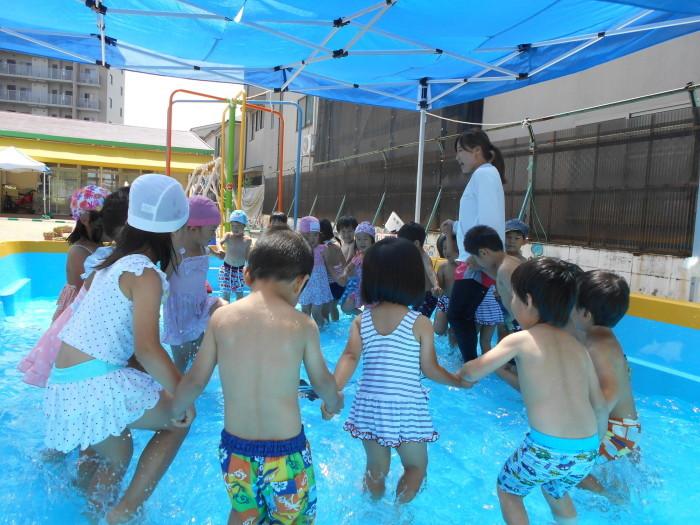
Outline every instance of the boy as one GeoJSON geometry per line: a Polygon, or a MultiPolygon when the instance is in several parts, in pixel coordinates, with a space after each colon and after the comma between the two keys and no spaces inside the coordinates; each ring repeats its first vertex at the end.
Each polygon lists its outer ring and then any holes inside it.
{"type": "Polygon", "coordinates": [[[228,523],[313,523],[316,508],[315,483],[310,450],[301,422],[297,394],[302,361],[315,391],[320,396],[329,412],[338,413],[342,407],[342,400],[321,353],[318,330],[313,320],[295,309],[298,297],[313,268],[313,255],[303,237],[290,230],[280,230],[262,235],[251,252],[244,278],[251,288],[251,294],[237,302],[221,308],[213,314],[193,366],[176,388],[172,415],[179,417],[204,389],[217,365],[224,395],[225,424],[219,451],[224,480],[233,506],[228,523]]]}
{"type": "Polygon", "coordinates": [[[588,476],[597,456],[600,439],[606,432],[607,406],[601,392],[592,362],[585,348],[564,329],[576,300],[576,276],[568,263],[549,258],[542,258],[522,263],[512,274],[513,297],[510,308],[524,330],[507,337],[488,353],[465,364],[459,374],[467,381],[473,382],[500,368],[511,359],[516,359],[522,394],[531,428],[523,443],[507,461],[498,476],[497,490],[505,523],[529,523],[523,499],[535,486],[540,485],[557,523],[570,525],[576,523],[576,511],[567,492],[588,476]]]}
{"type": "Polygon", "coordinates": [[[412,310],[421,312],[423,315],[430,319],[437,305],[438,297],[442,295],[442,291],[438,285],[437,276],[433,268],[432,261],[423,248],[426,237],[426,231],[420,224],[413,222],[408,222],[401,226],[397,234],[398,237],[408,240],[414,244],[420,252],[424,270],[424,277],[425,294],[422,304],[414,306],[412,310]]]}
{"type": "Polygon", "coordinates": [[[355,242],[354,240],[355,230],[358,225],[357,220],[351,216],[344,216],[339,218],[336,224],[336,230],[341,240],[341,249],[346,263],[351,261],[356,251],[355,242]]]}
{"type": "MultiPolygon", "coordinates": [[[[579,288],[577,301],[572,316],[575,326],[585,337],[584,343],[593,362],[609,412],[606,434],[600,446],[600,460],[613,461],[628,456],[635,457],[638,453],[637,441],[641,431],[631,386],[627,362],[622,349],[612,329],[624,316],[629,306],[629,287],[623,278],[612,273],[597,270],[584,273],[578,279],[579,288]]],[[[579,486],[606,496],[604,488],[593,475],[589,475],[579,486]]]]}
{"type": "Polygon", "coordinates": [[[217,255],[224,260],[219,272],[219,285],[224,300],[230,301],[231,292],[235,293],[237,300],[243,298],[244,280],[244,267],[251,248],[252,240],[244,234],[248,221],[246,213],[242,210],[234,210],[231,214],[229,219],[232,231],[226,233],[217,247],[217,255]]]}
{"type": "Polygon", "coordinates": [[[516,258],[523,262],[527,260],[521,253],[521,249],[524,244],[526,244],[529,231],[529,226],[519,219],[511,219],[506,222],[505,231],[505,244],[507,254],[516,258]]]}

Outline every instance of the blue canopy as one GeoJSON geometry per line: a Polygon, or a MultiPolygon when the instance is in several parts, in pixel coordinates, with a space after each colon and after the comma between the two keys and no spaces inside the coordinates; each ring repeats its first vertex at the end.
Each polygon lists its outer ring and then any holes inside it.
{"type": "Polygon", "coordinates": [[[503,0],[490,2],[465,0],[316,0],[86,0],[7,1],[0,14],[0,49],[92,63],[105,63],[116,68],[177,77],[241,83],[311,94],[333,99],[406,109],[436,108],[471,101],[573,73],[700,29],[700,3],[686,0],[503,0]]]}

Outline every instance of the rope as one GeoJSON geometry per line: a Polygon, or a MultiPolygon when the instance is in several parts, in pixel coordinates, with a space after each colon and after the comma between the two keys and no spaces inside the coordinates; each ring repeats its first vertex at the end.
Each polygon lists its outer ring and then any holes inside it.
{"type": "Polygon", "coordinates": [[[487,123],[475,122],[463,121],[446,117],[441,116],[430,112],[426,112],[426,114],[433,117],[441,120],[448,121],[453,123],[477,126],[484,128],[512,126],[519,124],[525,126],[528,119],[521,120],[517,121],[500,123],[487,123]]]}

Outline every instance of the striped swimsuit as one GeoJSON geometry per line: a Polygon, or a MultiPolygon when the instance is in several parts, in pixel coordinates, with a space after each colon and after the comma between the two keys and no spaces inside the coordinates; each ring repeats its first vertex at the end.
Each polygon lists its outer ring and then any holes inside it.
{"type": "Polygon", "coordinates": [[[385,337],[376,331],[372,318],[371,309],[365,309],[361,319],[362,359],[363,371],[349,417],[344,426],[355,438],[373,440],[383,446],[396,447],[406,442],[431,442],[437,440],[438,434],[433,427],[428,405],[427,390],[421,385],[420,346],[413,333],[413,325],[421,313],[409,310],[396,329],[385,337]]]}

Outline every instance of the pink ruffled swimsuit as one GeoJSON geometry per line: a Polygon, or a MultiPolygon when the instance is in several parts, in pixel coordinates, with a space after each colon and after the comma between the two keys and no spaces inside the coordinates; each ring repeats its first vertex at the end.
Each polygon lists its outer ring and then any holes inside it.
{"type": "Polygon", "coordinates": [[[300,305],[321,305],[333,301],[333,297],[330,288],[328,274],[325,265],[324,255],[326,248],[326,244],[320,244],[314,250],[314,266],[310,277],[306,285],[299,298],[300,305]]]}
{"type": "Polygon", "coordinates": [[[204,332],[210,317],[210,311],[213,305],[218,301],[217,297],[210,296],[206,290],[206,280],[209,267],[209,257],[205,255],[184,258],[175,271],[169,276],[169,294],[164,307],[164,332],[162,338],[163,342],[172,345],[178,345],[197,340],[204,332]]]}

